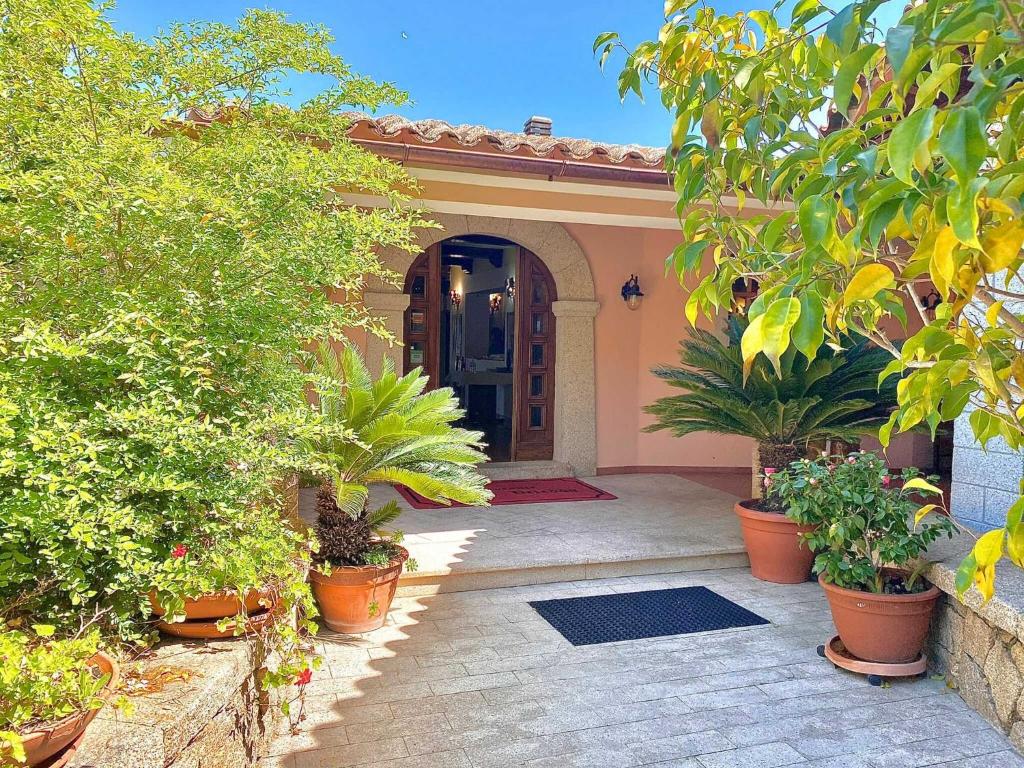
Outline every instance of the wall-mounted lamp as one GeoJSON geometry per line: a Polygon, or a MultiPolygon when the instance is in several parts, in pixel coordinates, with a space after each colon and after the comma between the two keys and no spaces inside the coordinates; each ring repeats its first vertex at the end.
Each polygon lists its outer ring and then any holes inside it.
{"type": "Polygon", "coordinates": [[[514,300],[516,291],[515,278],[510,275],[506,280],[505,288],[505,292],[509,300],[514,300]]]}
{"type": "Polygon", "coordinates": [[[452,289],[449,296],[451,305],[457,313],[461,305],[462,301],[462,296],[460,292],[456,289],[452,289]]]}
{"type": "Polygon", "coordinates": [[[928,313],[930,317],[934,318],[935,311],[942,302],[942,296],[933,288],[929,293],[920,297],[920,303],[922,308],[928,313]]]}
{"type": "Polygon", "coordinates": [[[640,288],[637,275],[631,275],[630,279],[622,286],[621,293],[623,299],[630,310],[635,310],[640,306],[641,300],[644,295],[640,288]]]}
{"type": "Polygon", "coordinates": [[[502,306],[502,293],[492,293],[489,297],[490,314],[495,314],[501,310],[502,306]]]}
{"type": "Polygon", "coordinates": [[[758,282],[754,278],[740,277],[734,281],[731,288],[733,298],[730,313],[736,313],[742,315],[746,314],[747,307],[757,297],[759,290],[758,282]]]}

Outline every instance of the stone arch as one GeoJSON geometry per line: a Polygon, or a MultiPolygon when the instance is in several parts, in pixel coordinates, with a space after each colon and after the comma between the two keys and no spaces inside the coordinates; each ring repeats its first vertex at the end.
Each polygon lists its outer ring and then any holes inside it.
{"type": "MultiPolygon", "coordinates": [[[[455,214],[431,214],[442,228],[420,229],[417,240],[422,249],[448,238],[472,234],[483,234],[505,238],[532,251],[549,269],[555,282],[558,298],[551,307],[556,319],[556,346],[554,424],[554,460],[566,463],[580,476],[596,474],[596,400],[594,362],[594,319],[598,310],[593,275],[582,248],[560,223],[455,214]]],[[[403,314],[409,300],[400,287],[378,284],[363,294],[366,307],[384,320],[389,330],[402,342],[403,314]]],[[[390,247],[380,255],[383,265],[404,278],[417,255],[390,247]]],[[[385,354],[393,357],[400,366],[400,351],[371,336],[367,341],[366,357],[373,371],[385,354]]]]}

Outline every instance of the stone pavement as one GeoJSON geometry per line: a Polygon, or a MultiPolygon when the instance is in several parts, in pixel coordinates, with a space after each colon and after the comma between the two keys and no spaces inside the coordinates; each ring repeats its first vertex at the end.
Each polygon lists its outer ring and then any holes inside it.
{"type": "Polygon", "coordinates": [[[609,767],[649,765],[695,768],[802,766],[809,768],[870,768],[928,766],[975,768],[1007,768],[1024,764],[1006,740],[939,680],[894,681],[890,688],[873,688],[863,678],[835,669],[816,655],[816,648],[832,631],[827,605],[816,583],[783,587],[754,580],[746,568],[571,582],[397,599],[386,626],[361,638],[325,633],[318,640],[326,661],[308,687],[307,717],[298,735],[281,735],[260,768],[337,768],[354,765],[395,768],[609,767]],[[573,648],[526,603],[530,600],[692,585],[703,584],[772,621],[766,626],[573,648]]]}

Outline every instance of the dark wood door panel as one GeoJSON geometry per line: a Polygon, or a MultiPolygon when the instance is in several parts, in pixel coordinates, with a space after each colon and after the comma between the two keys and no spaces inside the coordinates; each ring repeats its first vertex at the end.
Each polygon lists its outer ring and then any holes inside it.
{"type": "Polygon", "coordinates": [[[432,245],[416,259],[407,274],[404,291],[410,298],[409,307],[405,310],[404,323],[404,342],[403,357],[405,374],[419,366],[429,378],[428,389],[438,387],[439,365],[440,300],[440,249],[438,245],[432,245]]]}
{"type": "Polygon", "coordinates": [[[514,423],[513,449],[515,460],[538,460],[551,459],[553,454],[553,415],[555,376],[555,319],[550,305],[557,299],[553,277],[536,255],[521,247],[517,267],[515,380],[514,423]]]}

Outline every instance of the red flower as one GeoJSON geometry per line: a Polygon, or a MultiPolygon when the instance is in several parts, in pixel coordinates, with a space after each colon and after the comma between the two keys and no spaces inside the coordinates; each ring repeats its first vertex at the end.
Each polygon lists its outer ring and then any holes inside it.
{"type": "Polygon", "coordinates": [[[171,550],[171,557],[178,559],[185,557],[188,552],[188,547],[183,544],[178,544],[171,550]]]}
{"type": "Polygon", "coordinates": [[[312,670],[307,667],[297,676],[296,681],[296,685],[301,687],[306,685],[310,682],[312,675],[312,670]]]}

